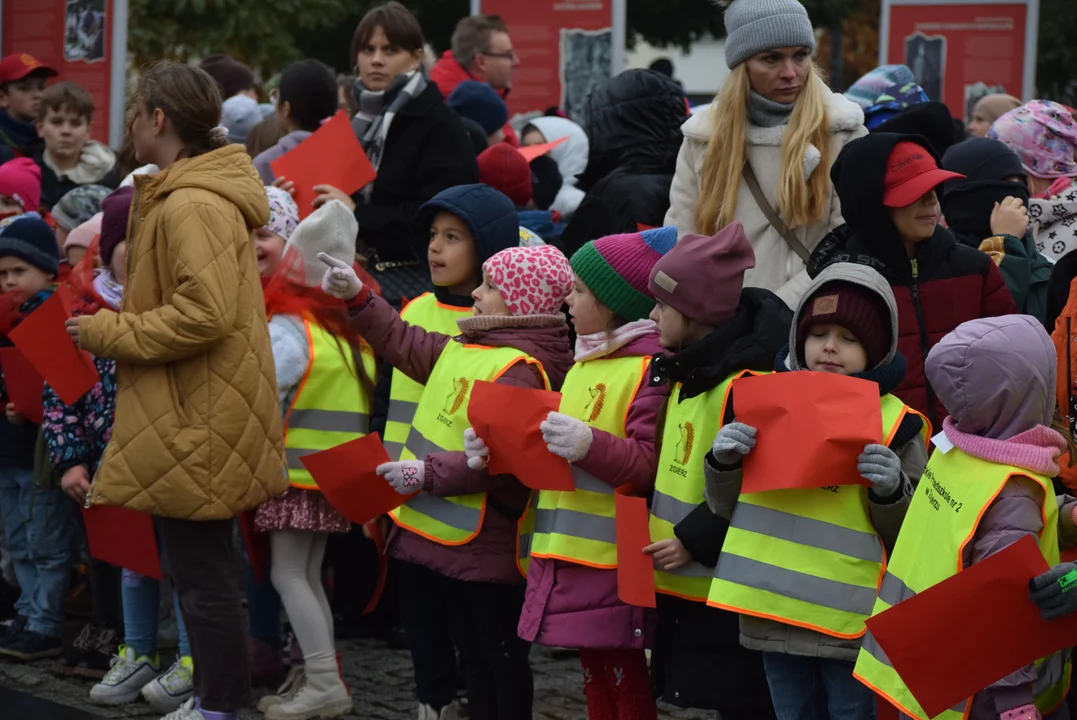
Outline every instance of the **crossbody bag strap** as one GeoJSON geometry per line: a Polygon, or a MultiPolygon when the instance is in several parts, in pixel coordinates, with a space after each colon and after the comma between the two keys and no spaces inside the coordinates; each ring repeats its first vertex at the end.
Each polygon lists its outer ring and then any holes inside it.
{"type": "Polygon", "coordinates": [[[743,171],[743,177],[756,203],[770,224],[781,236],[789,246],[806,264],[809,260],[810,254],[806,247],[800,242],[787,226],[784,221],[774,209],[766,198],[755,175],[750,163],[746,161],[743,171]]]}

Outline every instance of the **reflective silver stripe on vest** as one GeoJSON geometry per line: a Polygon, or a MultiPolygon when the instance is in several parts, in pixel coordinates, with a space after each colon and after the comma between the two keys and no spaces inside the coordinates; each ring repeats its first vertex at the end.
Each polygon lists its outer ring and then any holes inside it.
{"type": "Polygon", "coordinates": [[[829,551],[870,562],[881,563],[883,559],[883,547],[877,535],[850,529],[829,523],[743,502],[739,502],[734,510],[731,527],[756,533],[806,546],[829,551]]]}
{"type": "Polygon", "coordinates": [[[300,460],[301,457],[313,454],[320,452],[320,450],[307,449],[301,448],[285,448],[286,463],[288,468],[294,470],[304,470],[306,469],[300,460]]]}
{"type": "Polygon", "coordinates": [[[603,494],[613,495],[615,491],[613,487],[594,476],[573,465],[572,464],[571,469],[575,489],[588,491],[603,494]]]}
{"type": "Polygon", "coordinates": [[[652,505],[652,514],[660,519],[676,525],[685,519],[698,505],[685,502],[659,491],[655,489],[652,505]]]}
{"type": "Polygon", "coordinates": [[[482,516],[481,509],[470,507],[453,502],[446,498],[435,496],[428,492],[421,492],[406,504],[408,508],[427,516],[461,531],[472,532],[479,528],[482,516]]]}
{"type": "Polygon", "coordinates": [[[879,592],[879,598],[891,606],[893,606],[916,595],[916,593],[906,586],[901,579],[887,571],[884,575],[879,592]]]}
{"type": "Polygon", "coordinates": [[[711,578],[714,574],[714,569],[705,567],[697,562],[692,562],[681,568],[674,570],[665,570],[662,566],[661,562],[654,558],[653,566],[656,571],[660,571],[670,575],[687,578],[711,578]]]}
{"type": "Polygon", "coordinates": [[[390,458],[394,461],[399,461],[405,446],[403,443],[395,442],[384,442],[384,446],[390,458]]]}
{"type": "Polygon", "coordinates": [[[518,547],[518,557],[521,561],[527,559],[530,555],[533,537],[533,533],[524,533],[519,536],[518,547]]]}
{"type": "Polygon", "coordinates": [[[389,409],[387,415],[387,421],[394,422],[410,425],[413,421],[418,407],[418,403],[395,399],[391,399],[389,409]]]}
{"type": "Polygon", "coordinates": [[[289,428],[328,432],[368,433],[369,428],[369,418],[367,414],[345,411],[310,409],[293,409],[288,417],[289,428]]]}
{"type": "MultiPolygon", "coordinates": [[[[870,630],[867,630],[863,639],[862,648],[878,661],[893,670],[892,664],[889,660],[885,652],[874,638],[870,630]]],[[[965,699],[949,709],[952,712],[963,714],[969,699],[965,699]]]]}
{"type": "Polygon", "coordinates": [[[818,577],[724,552],[720,556],[715,575],[718,579],[777,594],[781,596],[796,599],[823,607],[866,616],[870,616],[876,597],[875,587],[869,588],[818,577]]]}
{"type": "Polygon", "coordinates": [[[616,523],[615,518],[609,518],[572,510],[562,509],[538,509],[536,513],[534,533],[550,534],[555,533],[562,535],[612,544],[616,544],[616,523]]]}
{"type": "Polygon", "coordinates": [[[445,452],[445,450],[423,436],[413,425],[409,432],[405,447],[414,454],[416,459],[423,460],[430,454],[441,452],[445,452]]]}

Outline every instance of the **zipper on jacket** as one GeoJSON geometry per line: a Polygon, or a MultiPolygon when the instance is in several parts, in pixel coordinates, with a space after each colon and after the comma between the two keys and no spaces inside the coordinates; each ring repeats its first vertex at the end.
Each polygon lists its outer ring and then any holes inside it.
{"type": "Polygon", "coordinates": [[[936,399],[934,391],[926,375],[926,361],[929,350],[929,345],[924,316],[919,297],[918,280],[918,263],[916,259],[911,259],[912,276],[911,293],[918,326],[925,376],[924,380],[927,398],[927,415],[934,431],[938,429],[936,413],[936,399]]]}

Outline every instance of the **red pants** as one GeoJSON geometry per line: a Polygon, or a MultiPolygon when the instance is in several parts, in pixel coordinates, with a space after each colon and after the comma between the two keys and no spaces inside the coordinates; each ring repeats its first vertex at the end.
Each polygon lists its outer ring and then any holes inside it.
{"type": "Polygon", "coordinates": [[[657,720],[657,709],[653,694],[644,650],[596,650],[582,649],[580,653],[589,720],[657,720]]]}

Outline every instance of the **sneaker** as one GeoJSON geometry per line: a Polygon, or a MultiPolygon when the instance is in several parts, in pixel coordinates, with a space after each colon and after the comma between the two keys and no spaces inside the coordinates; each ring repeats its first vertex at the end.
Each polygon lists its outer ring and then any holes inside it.
{"type": "Polygon", "coordinates": [[[22,662],[35,661],[60,656],[63,650],[62,639],[49,637],[25,629],[11,636],[6,642],[0,643],[0,655],[22,662]]]}
{"type": "Polygon", "coordinates": [[[267,695],[260,700],[257,706],[258,711],[264,714],[271,708],[294,698],[306,683],[305,665],[294,665],[284,682],[277,691],[276,695],[267,695]]]}
{"type": "Polygon", "coordinates": [[[112,660],[110,669],[101,682],[91,688],[90,697],[92,702],[104,705],[116,705],[130,703],[138,698],[143,687],[160,674],[159,665],[146,656],[136,658],[133,648],[121,645],[112,660]]]}
{"type": "Polygon", "coordinates": [[[145,700],[158,712],[167,713],[179,709],[185,702],[193,697],[193,663],[192,658],[185,656],[177,659],[173,665],[162,675],[152,680],[143,687],[141,693],[145,700]]]}
{"type": "MultiPolygon", "coordinates": [[[[204,715],[196,705],[195,699],[191,698],[175,710],[162,718],[162,720],[206,720],[211,716],[204,715]]],[[[230,713],[226,716],[222,714],[210,714],[214,717],[228,717],[235,718],[235,715],[230,713]]]]}

